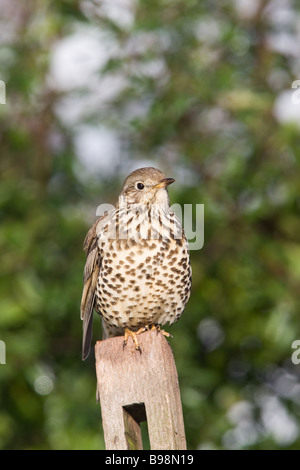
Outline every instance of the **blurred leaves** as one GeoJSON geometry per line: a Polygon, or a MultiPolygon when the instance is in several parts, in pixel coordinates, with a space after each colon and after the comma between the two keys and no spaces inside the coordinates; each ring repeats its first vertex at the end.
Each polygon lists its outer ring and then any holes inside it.
{"type": "MultiPolygon", "coordinates": [[[[81,364],[81,325],[79,314],[84,258],[82,243],[99,203],[115,199],[125,174],[145,161],[177,179],[170,191],[171,203],[205,203],[205,240],[203,249],[191,252],[193,271],[192,297],[180,321],[172,329],[172,344],[180,381],[188,448],[200,448],[300,448],[300,368],[291,362],[291,342],[300,338],[299,323],[300,252],[299,189],[300,138],[298,121],[281,123],[273,109],[277,99],[300,75],[300,57],[291,44],[298,44],[299,5],[291,1],[283,6],[273,1],[248,2],[174,1],[157,0],[152,2],[63,1],[47,5],[41,0],[28,2],[3,1],[1,25],[0,78],[7,84],[7,105],[0,105],[1,178],[0,193],[0,236],[1,258],[0,287],[0,337],[7,345],[7,365],[0,365],[0,449],[77,449],[104,448],[99,408],[95,403],[95,377],[93,359],[81,364]],[[98,47],[109,51],[96,76],[91,76],[85,87],[61,90],[50,73],[53,50],[81,25],[104,33],[98,47]],[[113,130],[121,148],[118,159],[104,154],[112,163],[110,173],[97,172],[77,158],[75,141],[82,126],[113,130]]],[[[95,319],[95,339],[100,336],[99,319],[95,319]]]]}

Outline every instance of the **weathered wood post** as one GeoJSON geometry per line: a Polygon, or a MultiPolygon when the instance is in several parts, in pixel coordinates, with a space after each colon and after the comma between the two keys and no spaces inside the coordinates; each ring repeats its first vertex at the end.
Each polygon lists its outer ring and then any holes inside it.
{"type": "Polygon", "coordinates": [[[127,344],[123,349],[123,337],[116,337],[97,342],[95,348],[97,383],[100,400],[106,450],[124,450],[143,449],[140,422],[147,421],[150,445],[152,450],[182,450],[186,449],[185,435],[177,372],[171,348],[164,336],[156,331],[148,331],[138,336],[141,353],[134,348],[133,342],[130,337],[127,344]]]}

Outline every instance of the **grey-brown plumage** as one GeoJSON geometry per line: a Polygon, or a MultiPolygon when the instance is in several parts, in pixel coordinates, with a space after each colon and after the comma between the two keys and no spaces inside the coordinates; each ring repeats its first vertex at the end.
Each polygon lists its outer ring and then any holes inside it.
{"type": "Polygon", "coordinates": [[[149,167],[136,170],[129,175],[125,181],[117,204],[114,208],[96,221],[88,232],[84,242],[84,247],[87,257],[84,273],[84,284],[81,305],[81,317],[83,321],[83,341],[82,358],[84,359],[89,355],[91,342],[93,309],[102,316],[103,338],[124,334],[125,329],[136,331],[141,328],[156,325],[172,324],[180,317],[190,296],[191,280],[191,272],[187,241],[179,220],[170,209],[167,186],[175,181],[154,168],[149,167]]]}

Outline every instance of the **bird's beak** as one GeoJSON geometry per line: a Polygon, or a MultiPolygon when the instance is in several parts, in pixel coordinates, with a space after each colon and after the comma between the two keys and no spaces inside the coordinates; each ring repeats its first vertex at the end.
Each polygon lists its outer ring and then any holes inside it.
{"type": "Polygon", "coordinates": [[[166,178],[162,179],[159,183],[152,187],[156,189],[165,188],[170,184],[172,184],[175,180],[172,178],[166,178]]]}

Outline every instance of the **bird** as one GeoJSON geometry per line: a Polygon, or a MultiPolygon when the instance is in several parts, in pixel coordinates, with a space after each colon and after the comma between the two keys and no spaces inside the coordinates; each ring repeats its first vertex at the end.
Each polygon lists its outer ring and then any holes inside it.
{"type": "Polygon", "coordinates": [[[86,235],[83,246],[86,256],[83,278],[83,289],[81,303],[81,317],[83,324],[82,360],[86,359],[90,354],[93,323],[93,310],[97,312],[102,319],[103,339],[124,335],[124,347],[131,336],[136,349],[140,350],[137,337],[139,333],[148,329],[156,329],[169,336],[161,327],[167,323],[171,325],[179,319],[190,297],[192,276],[188,243],[181,222],[171,209],[167,188],[176,180],[166,177],[164,173],[154,167],[145,167],[134,170],[125,180],[120,195],[115,205],[96,220],[86,235]]]}

